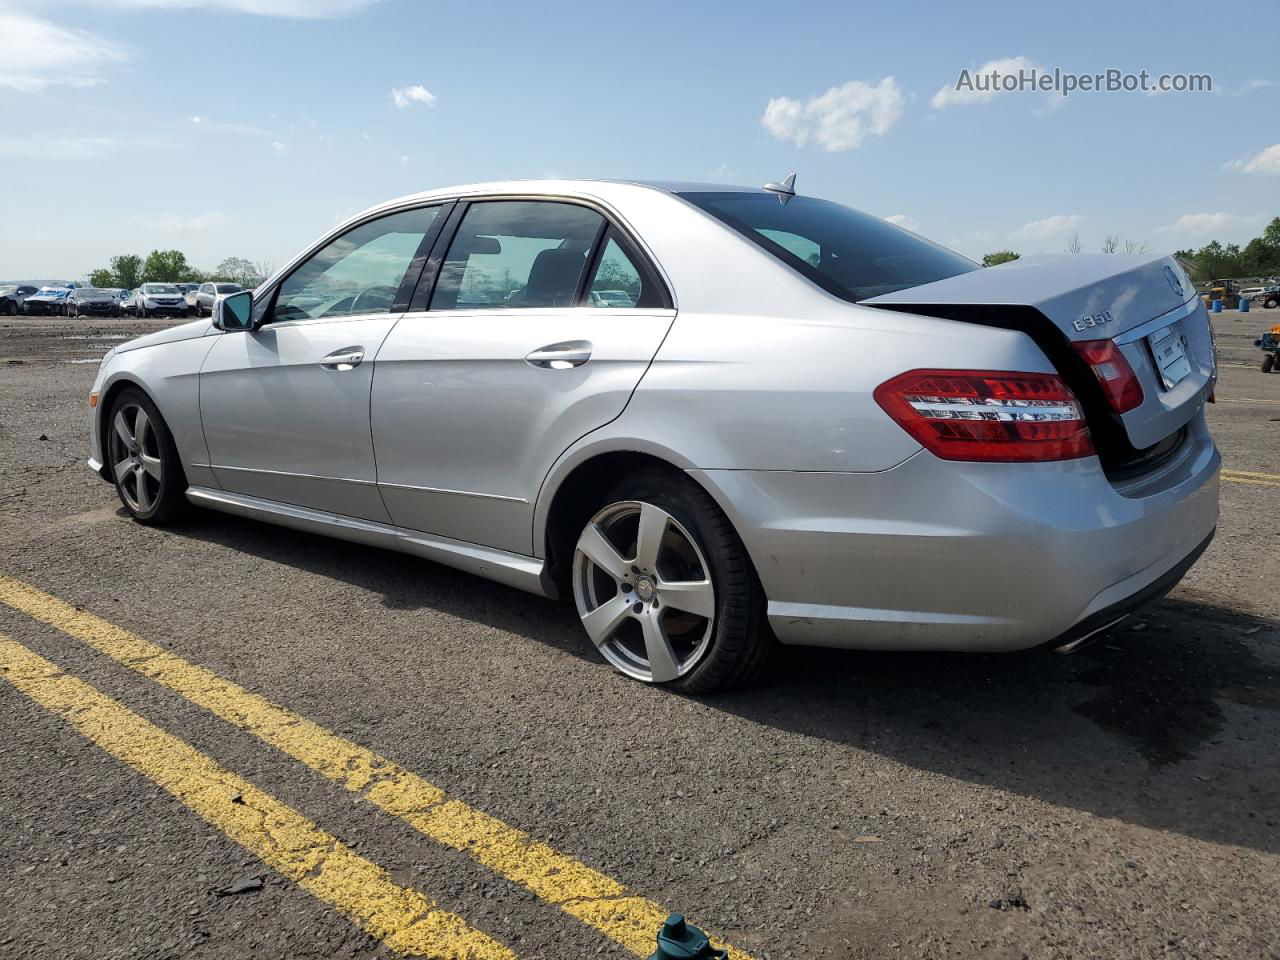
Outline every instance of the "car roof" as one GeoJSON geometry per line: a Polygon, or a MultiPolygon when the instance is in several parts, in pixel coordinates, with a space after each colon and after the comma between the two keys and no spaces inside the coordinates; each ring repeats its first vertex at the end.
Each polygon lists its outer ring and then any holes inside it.
{"type": "Polygon", "coordinates": [[[459,184],[405,195],[374,205],[348,218],[344,223],[354,222],[377,212],[417,202],[489,194],[572,196],[592,197],[607,202],[637,191],[655,191],[667,194],[695,192],[725,192],[764,193],[763,188],[737,185],[688,181],[625,179],[566,178],[561,179],[529,178],[459,184]]]}

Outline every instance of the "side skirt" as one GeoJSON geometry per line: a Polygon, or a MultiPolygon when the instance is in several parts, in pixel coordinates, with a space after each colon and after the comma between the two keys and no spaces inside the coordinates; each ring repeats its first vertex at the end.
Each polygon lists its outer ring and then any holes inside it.
{"type": "Polygon", "coordinates": [[[188,500],[198,506],[308,532],[414,555],[545,597],[556,599],[558,592],[541,560],[483,546],[393,526],[235,493],[194,486],[186,491],[188,500]]]}

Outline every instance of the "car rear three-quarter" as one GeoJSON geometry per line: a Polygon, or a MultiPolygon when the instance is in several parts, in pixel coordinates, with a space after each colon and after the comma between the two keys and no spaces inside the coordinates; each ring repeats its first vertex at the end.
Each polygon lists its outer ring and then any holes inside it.
{"type": "Polygon", "coordinates": [[[986,269],[877,218],[787,191],[603,182],[528,182],[480,185],[402,198],[340,226],[256,290],[212,299],[215,323],[195,322],[123,345],[106,360],[95,385],[93,461],[140,522],[164,523],[185,498],[204,506],[429,557],[539,594],[572,596],[585,630],[606,661],[628,676],[697,693],[742,683],[759,674],[774,638],[790,643],[911,650],[1013,650],[1042,645],[1066,649],[1171,588],[1208,542],[1217,523],[1217,455],[1203,417],[1216,375],[1206,312],[1170,259],[1065,257],[986,269]]]}

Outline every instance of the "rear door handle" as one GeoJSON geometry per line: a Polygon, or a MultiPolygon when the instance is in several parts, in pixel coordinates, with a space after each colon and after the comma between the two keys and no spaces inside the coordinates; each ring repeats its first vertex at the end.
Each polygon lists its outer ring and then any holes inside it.
{"type": "Polygon", "coordinates": [[[583,365],[590,359],[593,347],[591,341],[575,340],[548,345],[529,353],[525,358],[526,362],[535,367],[554,369],[568,369],[583,365]]]}
{"type": "Polygon", "coordinates": [[[349,371],[360,365],[364,358],[364,350],[362,346],[343,348],[331,353],[319,361],[320,365],[326,368],[341,371],[349,371]]]}

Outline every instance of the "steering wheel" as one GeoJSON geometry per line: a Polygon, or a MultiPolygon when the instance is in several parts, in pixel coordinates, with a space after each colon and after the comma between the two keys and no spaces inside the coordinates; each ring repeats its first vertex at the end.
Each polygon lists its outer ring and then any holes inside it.
{"type": "Polygon", "coordinates": [[[367,297],[372,298],[376,296],[381,298],[381,302],[376,307],[389,309],[393,303],[397,290],[391,286],[382,285],[368,287],[357,293],[351,302],[350,313],[355,314],[371,311],[367,306],[363,312],[359,307],[361,299],[367,297]]]}

